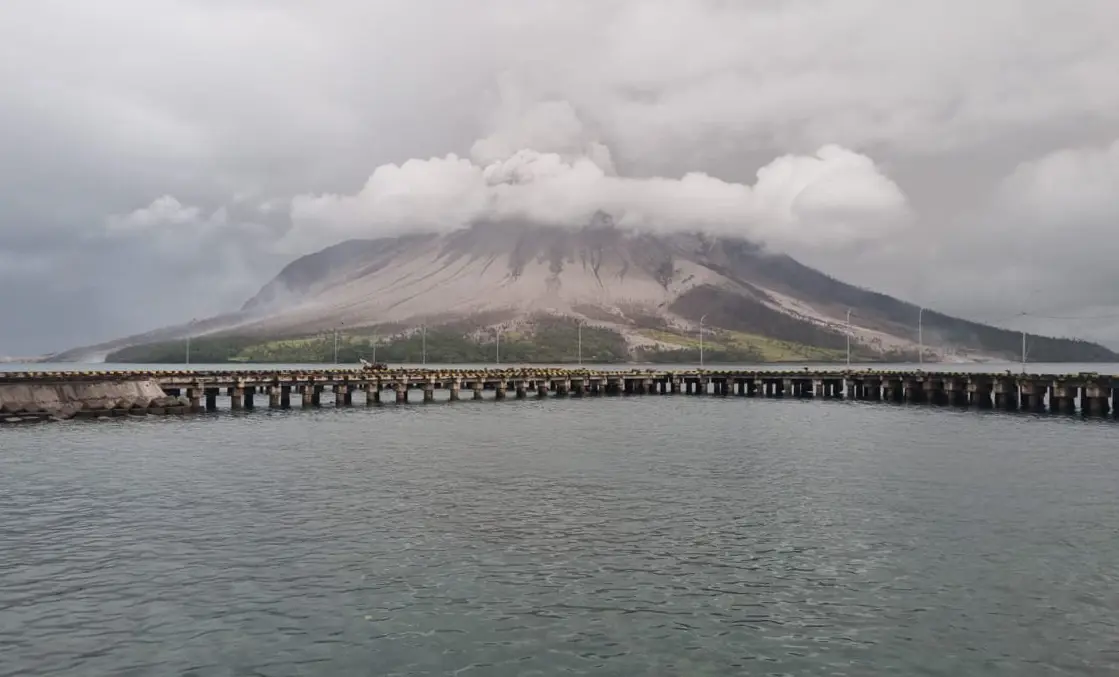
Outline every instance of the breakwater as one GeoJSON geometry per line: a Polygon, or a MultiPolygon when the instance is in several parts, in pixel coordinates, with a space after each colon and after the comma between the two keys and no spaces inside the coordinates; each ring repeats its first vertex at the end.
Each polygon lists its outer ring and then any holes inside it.
{"type": "Polygon", "coordinates": [[[648,395],[689,395],[844,399],[1008,410],[1047,411],[1105,417],[1116,413],[1119,377],[1091,373],[1071,374],[957,373],[910,371],[814,371],[529,369],[391,369],[367,371],[355,367],[305,370],[148,371],[0,372],[0,421],[18,423],[53,418],[92,418],[213,412],[219,408],[219,397],[231,410],[251,410],[259,406],[274,408],[368,405],[436,401],[436,392],[446,392],[448,400],[542,397],[648,395]]]}

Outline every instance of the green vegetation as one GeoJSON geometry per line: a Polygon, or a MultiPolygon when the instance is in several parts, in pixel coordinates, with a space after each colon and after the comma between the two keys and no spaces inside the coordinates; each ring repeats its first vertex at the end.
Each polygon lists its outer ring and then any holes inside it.
{"type": "MultiPolygon", "coordinates": [[[[190,362],[195,363],[222,363],[238,361],[238,356],[245,348],[259,342],[260,339],[230,336],[232,337],[203,337],[191,339],[190,346],[190,362]]],[[[186,355],[186,345],[184,340],[130,346],[111,353],[106,358],[108,362],[129,363],[183,363],[186,355]]]]}
{"type": "MultiPolygon", "coordinates": [[[[815,347],[791,341],[776,339],[746,332],[717,330],[704,341],[704,360],[712,362],[762,363],[767,362],[831,362],[845,360],[845,351],[815,347]]],[[[645,330],[642,334],[659,342],[682,346],[678,349],[642,348],[639,352],[639,360],[658,363],[678,362],[683,363],[699,361],[698,337],[681,335],[661,330],[645,330]]]]}
{"type": "MultiPolygon", "coordinates": [[[[435,364],[490,363],[495,361],[497,351],[496,340],[492,330],[473,330],[460,326],[429,327],[424,339],[418,331],[406,336],[378,340],[375,349],[372,329],[340,334],[338,338],[338,362],[355,363],[360,358],[392,363],[418,363],[422,361],[426,341],[426,362],[435,364]]],[[[237,336],[208,336],[191,339],[191,363],[259,362],[264,363],[329,363],[334,361],[334,335],[330,334],[272,339],[237,336]]],[[[557,363],[574,362],[578,360],[579,331],[575,321],[561,318],[540,318],[524,331],[502,334],[500,344],[501,361],[505,363],[557,363]]],[[[630,359],[625,340],[619,333],[606,329],[584,326],[582,330],[582,359],[589,363],[622,363],[630,359]]],[[[185,356],[185,340],[134,346],[117,351],[106,357],[109,362],[152,363],[183,363],[185,356]]]]}

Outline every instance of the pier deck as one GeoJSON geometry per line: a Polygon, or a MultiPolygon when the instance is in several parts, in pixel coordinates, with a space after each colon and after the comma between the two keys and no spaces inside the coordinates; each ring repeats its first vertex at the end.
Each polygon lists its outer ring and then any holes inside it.
{"type": "Polygon", "coordinates": [[[326,368],[306,370],[128,371],[0,372],[0,386],[119,382],[133,380],[156,381],[168,397],[159,402],[129,403],[106,410],[82,408],[73,415],[88,418],[117,415],[195,413],[218,410],[219,396],[233,410],[250,410],[259,404],[278,409],[323,407],[323,393],[330,393],[332,406],[375,405],[387,402],[434,401],[436,391],[447,391],[449,400],[542,397],[640,395],[693,395],[753,397],[827,398],[1043,412],[1076,413],[1097,417],[1116,414],[1119,377],[1092,373],[1068,374],[960,373],[912,371],[708,370],[510,368],[506,369],[459,369],[451,368],[364,370],[357,368],[326,368]]]}

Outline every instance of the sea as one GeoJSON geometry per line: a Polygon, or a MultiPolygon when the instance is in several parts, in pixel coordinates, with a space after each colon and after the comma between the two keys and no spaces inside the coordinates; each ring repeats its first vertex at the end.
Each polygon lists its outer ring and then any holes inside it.
{"type": "MultiPolygon", "coordinates": [[[[556,675],[1119,675],[1119,422],[1065,415],[994,412],[866,402],[725,397],[633,396],[460,402],[249,412],[68,422],[0,428],[0,677],[34,675],[192,676],[399,675],[551,676],[556,675]]],[[[1027,371],[1119,373],[1119,365],[1030,365],[1027,371]]],[[[943,365],[951,370],[1020,371],[1021,365],[943,365]]]]}

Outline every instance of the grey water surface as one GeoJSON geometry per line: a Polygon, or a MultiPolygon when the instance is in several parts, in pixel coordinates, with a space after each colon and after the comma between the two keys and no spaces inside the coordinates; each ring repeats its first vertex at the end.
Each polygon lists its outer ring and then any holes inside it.
{"type": "Polygon", "coordinates": [[[1119,431],[1117,422],[858,402],[649,396],[396,405],[65,423],[0,429],[0,675],[988,675],[1104,675],[1119,670],[1119,431]]]}

